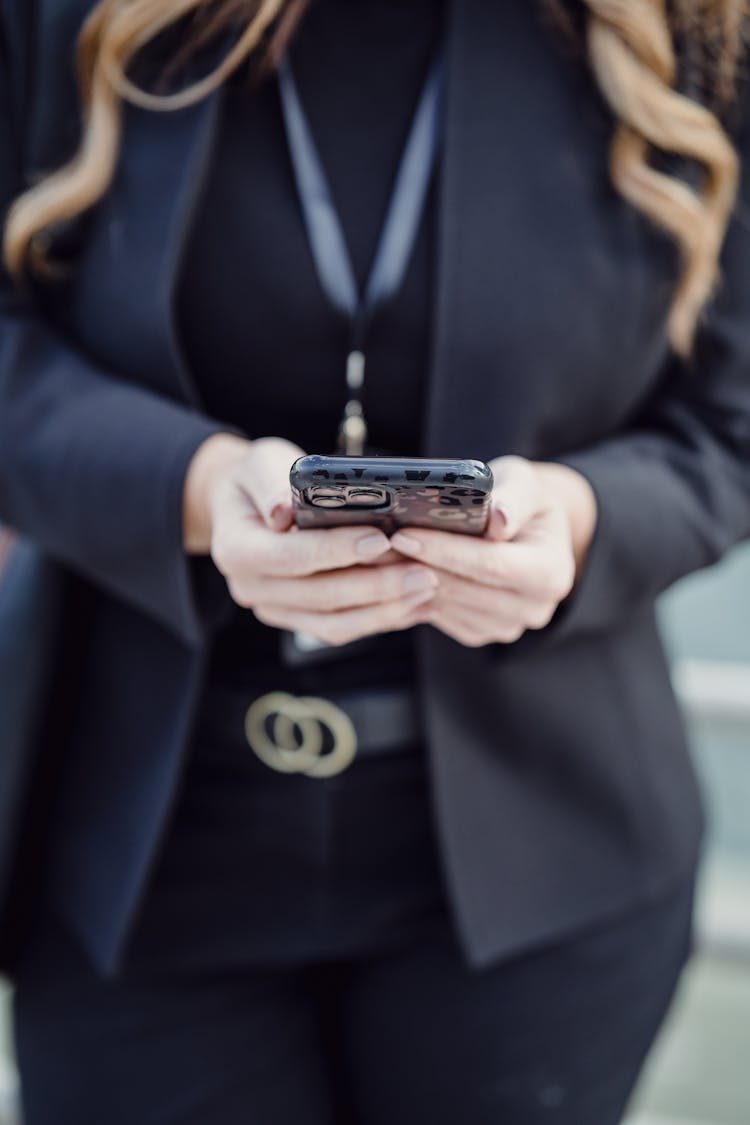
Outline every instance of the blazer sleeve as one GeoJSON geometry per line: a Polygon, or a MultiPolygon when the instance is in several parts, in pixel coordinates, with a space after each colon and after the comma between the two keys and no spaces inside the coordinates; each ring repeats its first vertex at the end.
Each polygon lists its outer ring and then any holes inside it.
{"type": "Polygon", "coordinates": [[[742,164],[740,190],[721,253],[722,283],[699,324],[694,355],[688,363],[671,353],[658,387],[626,429],[592,445],[555,458],[584,474],[598,499],[598,522],[584,569],[575,588],[543,633],[553,642],[586,632],[608,628],[655,598],[678,578],[718,560],[731,546],[750,535],[750,130],[747,119],[747,78],[741,95],[742,119],[734,134],[742,164]]]}
{"type": "MultiPolygon", "coordinates": [[[[182,488],[187,467],[195,450],[211,434],[228,428],[192,409],[104,371],[69,344],[36,313],[31,298],[20,295],[0,267],[0,518],[37,542],[49,554],[94,583],[161,623],[190,646],[200,643],[221,599],[217,574],[207,575],[208,560],[187,557],[182,546],[182,488]]],[[[7,44],[0,28],[0,215],[3,219],[22,182],[13,132],[7,44]]]]}

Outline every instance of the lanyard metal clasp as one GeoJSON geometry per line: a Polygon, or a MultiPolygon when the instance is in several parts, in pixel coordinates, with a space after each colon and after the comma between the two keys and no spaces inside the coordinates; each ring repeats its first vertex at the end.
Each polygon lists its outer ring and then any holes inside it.
{"type": "Polygon", "coordinates": [[[348,353],[346,367],[346,382],[350,397],[345,406],[338,434],[338,449],[347,456],[362,456],[367,442],[367,428],[362,404],[359,396],[364,383],[365,355],[360,349],[353,349],[348,353]]]}

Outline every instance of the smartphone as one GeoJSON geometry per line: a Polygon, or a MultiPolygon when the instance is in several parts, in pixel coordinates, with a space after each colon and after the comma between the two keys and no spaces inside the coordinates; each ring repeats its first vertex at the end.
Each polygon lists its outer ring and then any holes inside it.
{"type": "Polygon", "coordinates": [[[357,524],[375,526],[390,534],[401,527],[424,527],[480,536],[485,530],[489,516],[493,477],[490,466],[478,460],[307,455],[297,460],[289,471],[295,522],[299,528],[322,528],[357,524]]]}

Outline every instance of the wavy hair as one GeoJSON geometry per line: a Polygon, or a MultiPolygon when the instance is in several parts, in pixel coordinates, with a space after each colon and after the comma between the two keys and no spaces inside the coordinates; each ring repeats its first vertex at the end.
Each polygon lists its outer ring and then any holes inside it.
{"type": "MultiPolygon", "coordinates": [[[[689,357],[699,319],[720,281],[720,252],[737,194],[740,158],[721,119],[736,97],[737,75],[746,37],[747,15],[745,0],[547,0],[539,0],[553,24],[582,47],[600,91],[615,117],[609,164],[611,178],[620,195],[674,239],[680,251],[681,266],[668,315],[667,333],[675,352],[689,357]],[[700,173],[697,187],[654,166],[651,157],[655,149],[695,161],[700,173]],[[676,85],[687,76],[693,94],[680,93],[676,85]]],[[[113,179],[120,147],[122,102],[154,110],[180,109],[205,97],[249,59],[258,79],[276,66],[311,0],[99,0],[81,28],[77,46],[77,71],[83,118],[81,143],[70,161],[22,193],[10,208],[4,230],[3,255],[10,274],[19,280],[27,270],[49,270],[49,233],[92,207],[107,191],[113,179]],[[226,31],[233,31],[231,44],[209,74],[170,94],[147,90],[135,83],[128,71],[145,47],[176,28],[181,34],[166,68],[175,72],[195,51],[226,31]]]]}

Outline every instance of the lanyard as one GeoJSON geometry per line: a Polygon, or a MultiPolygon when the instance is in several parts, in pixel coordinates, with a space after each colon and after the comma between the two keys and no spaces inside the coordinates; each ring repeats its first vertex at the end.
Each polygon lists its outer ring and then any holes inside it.
{"type": "Polygon", "coordinates": [[[348,396],[338,435],[339,452],[361,456],[368,436],[361,399],[365,370],[365,338],[368,314],[397,291],[404,276],[416,236],[438,148],[444,69],[443,52],[439,51],[426,77],[395,178],[393,189],[364,293],[359,292],[343,232],[328,183],[298,92],[287,51],[278,67],[278,81],[287,140],[308,237],[320,284],[333,306],[350,317],[351,333],[345,371],[348,396]]]}

